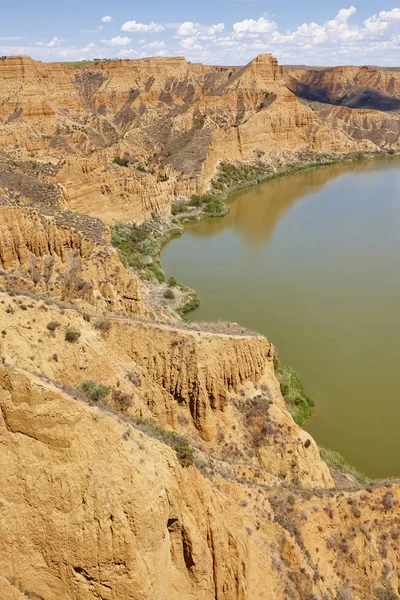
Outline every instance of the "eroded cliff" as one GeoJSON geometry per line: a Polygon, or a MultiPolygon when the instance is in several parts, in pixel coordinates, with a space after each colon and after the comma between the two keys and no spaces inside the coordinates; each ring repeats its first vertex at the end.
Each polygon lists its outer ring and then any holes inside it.
{"type": "MultiPolygon", "coordinates": [[[[384,120],[379,111],[356,114],[349,108],[343,118],[328,117],[315,107],[300,100],[304,86],[328,90],[331,95],[346,87],[350,74],[341,87],[331,82],[335,75],[281,69],[272,55],[261,55],[243,68],[210,67],[188,63],[182,58],[162,58],[110,61],[85,67],[38,63],[27,57],[11,57],[0,60],[0,120],[1,124],[0,187],[21,205],[55,206],[102,218],[105,222],[124,221],[140,221],[156,212],[164,218],[170,214],[171,200],[177,196],[189,196],[206,192],[222,161],[256,165],[267,172],[301,161],[304,151],[319,153],[347,153],[359,151],[399,150],[399,117],[394,114],[384,120]]],[[[375,91],[396,94],[397,80],[387,72],[373,71],[364,76],[366,86],[375,91]]],[[[353,74],[352,85],[359,86],[361,75],[353,74]]]]}
{"type": "MultiPolygon", "coordinates": [[[[142,296],[133,305],[120,301],[121,288],[113,281],[116,305],[73,294],[62,300],[63,286],[45,278],[40,266],[51,256],[62,277],[71,252],[78,252],[87,280],[100,289],[97,269],[89,265],[101,247],[104,262],[119,260],[109,247],[108,231],[100,225],[57,210],[51,215],[3,202],[0,286],[0,589],[4,600],[19,600],[24,596],[34,600],[213,599],[228,600],[327,598],[332,600],[378,598],[376,590],[397,590],[400,489],[394,482],[362,486],[351,474],[339,474],[324,463],[313,439],[295,424],[284,402],[274,368],[274,348],[265,338],[233,324],[186,324],[171,318],[163,322],[134,311],[147,309],[146,287],[141,283],[142,296]],[[37,277],[32,279],[32,256],[38,261],[37,277]]],[[[119,262],[119,281],[134,279],[119,262]]]]}

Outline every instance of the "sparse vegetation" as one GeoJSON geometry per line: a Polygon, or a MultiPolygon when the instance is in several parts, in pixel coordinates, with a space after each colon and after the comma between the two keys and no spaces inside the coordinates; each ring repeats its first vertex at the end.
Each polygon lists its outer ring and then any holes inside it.
{"type": "Polygon", "coordinates": [[[382,500],[382,503],[385,509],[385,510],[389,510],[393,508],[394,504],[394,495],[392,491],[393,490],[388,490],[385,494],[382,500]]]}
{"type": "Polygon", "coordinates": [[[168,283],[167,281],[169,287],[175,287],[179,284],[178,283],[175,277],[171,276],[170,278],[169,276],[168,283]]]}
{"type": "Polygon", "coordinates": [[[104,401],[107,397],[110,391],[110,387],[100,383],[98,383],[92,380],[88,379],[88,380],[83,381],[79,387],[84,393],[88,399],[94,402],[99,402],[104,401]]]}
{"type": "Polygon", "coordinates": [[[165,429],[153,420],[134,416],[136,417],[131,417],[131,421],[137,426],[151,436],[161,441],[174,449],[180,462],[184,466],[189,466],[193,464],[194,460],[194,451],[187,439],[174,431],[170,431],[165,429]]]}
{"type": "Polygon", "coordinates": [[[60,325],[60,323],[56,321],[52,321],[48,323],[46,327],[50,332],[54,332],[60,325]]]}
{"type": "Polygon", "coordinates": [[[190,294],[189,298],[185,304],[177,309],[176,310],[177,313],[182,317],[183,317],[188,313],[194,310],[199,307],[200,303],[200,301],[196,293],[194,292],[190,294]]]}
{"type": "Polygon", "coordinates": [[[295,422],[301,426],[311,415],[314,404],[310,397],[305,392],[302,383],[297,374],[292,368],[282,365],[277,354],[274,355],[274,363],[275,373],[280,383],[281,392],[290,411],[295,422]]]}
{"type": "Polygon", "coordinates": [[[96,329],[100,330],[103,333],[107,333],[109,332],[111,327],[111,322],[108,320],[103,318],[99,318],[94,321],[94,325],[96,329]]]}
{"type": "Polygon", "coordinates": [[[161,268],[160,261],[160,254],[162,246],[165,243],[172,237],[180,233],[181,229],[172,229],[166,232],[159,218],[156,217],[140,225],[117,223],[112,229],[112,243],[118,250],[123,264],[127,267],[131,267],[137,270],[146,278],[155,278],[160,282],[164,281],[164,274],[161,268]]]}
{"type": "Polygon", "coordinates": [[[80,337],[81,335],[80,331],[73,327],[69,326],[66,331],[65,336],[65,340],[69,342],[69,343],[73,343],[77,341],[80,337]]]}
{"type": "Polygon", "coordinates": [[[394,592],[392,588],[379,588],[375,590],[376,599],[379,600],[399,600],[399,596],[394,592]]]}
{"type": "Polygon", "coordinates": [[[165,299],[169,300],[173,300],[175,299],[175,295],[172,289],[168,288],[164,293],[163,295],[165,299]]]}
{"type": "Polygon", "coordinates": [[[127,159],[126,158],[122,158],[118,156],[113,159],[113,163],[118,165],[122,167],[128,167],[129,164],[127,159]]]}
{"type": "Polygon", "coordinates": [[[120,411],[125,413],[132,405],[133,400],[131,395],[130,395],[119,390],[113,390],[112,399],[115,404],[120,411]]]}
{"type": "Polygon", "coordinates": [[[328,449],[321,447],[320,452],[321,458],[330,466],[337,469],[342,472],[352,475],[356,480],[362,483],[368,482],[369,480],[365,475],[360,472],[354,467],[348,464],[343,456],[338,452],[328,449]]]}

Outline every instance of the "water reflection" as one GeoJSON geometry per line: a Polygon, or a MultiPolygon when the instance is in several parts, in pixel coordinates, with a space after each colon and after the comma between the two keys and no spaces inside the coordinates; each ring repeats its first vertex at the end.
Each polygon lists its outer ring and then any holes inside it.
{"type": "Polygon", "coordinates": [[[228,200],[230,211],[226,217],[219,219],[210,219],[188,227],[192,236],[198,237],[218,235],[221,231],[230,229],[236,232],[254,246],[259,246],[269,240],[281,218],[292,206],[303,198],[316,194],[326,185],[333,182],[336,178],[362,172],[387,170],[389,164],[398,165],[399,161],[395,157],[391,159],[367,160],[346,164],[329,165],[305,170],[271,180],[257,186],[232,193],[228,200]]]}
{"type": "Polygon", "coordinates": [[[161,258],[167,276],[173,275],[198,291],[201,301],[200,309],[189,317],[195,320],[232,320],[263,333],[276,345],[283,360],[299,372],[308,392],[316,402],[315,416],[306,426],[318,443],[342,452],[348,460],[370,476],[400,476],[400,392],[396,381],[400,356],[400,285],[399,270],[400,248],[400,160],[390,159],[324,167],[296,173],[235,194],[230,198],[230,213],[225,219],[211,219],[189,227],[183,236],[167,245],[161,258]]]}

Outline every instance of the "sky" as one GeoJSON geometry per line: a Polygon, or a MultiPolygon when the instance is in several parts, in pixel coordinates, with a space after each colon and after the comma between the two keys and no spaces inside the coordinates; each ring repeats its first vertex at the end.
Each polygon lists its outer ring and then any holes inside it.
{"type": "Polygon", "coordinates": [[[244,65],[260,53],[272,53],[281,64],[336,65],[365,65],[400,66],[400,8],[379,0],[362,0],[353,5],[334,0],[329,2],[310,0],[191,0],[146,0],[139,2],[132,0],[69,0],[65,2],[50,0],[21,0],[12,2],[0,0],[1,15],[0,28],[0,55],[28,55],[37,60],[46,61],[77,61],[98,58],[139,58],[151,56],[184,56],[187,60],[209,64],[244,65]]]}

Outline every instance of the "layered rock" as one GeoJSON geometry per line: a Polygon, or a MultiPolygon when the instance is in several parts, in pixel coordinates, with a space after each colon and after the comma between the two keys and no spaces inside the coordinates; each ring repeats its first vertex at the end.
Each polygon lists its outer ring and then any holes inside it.
{"type": "Polygon", "coordinates": [[[146,316],[147,310],[141,296],[141,285],[138,278],[133,274],[128,274],[122,266],[115,250],[110,247],[109,231],[100,221],[76,214],[59,211],[39,211],[4,205],[0,209],[0,266],[6,276],[5,281],[9,287],[25,287],[41,292],[48,292],[62,300],[70,300],[93,306],[100,310],[115,312],[121,311],[130,315],[146,316]]]}
{"type": "Polygon", "coordinates": [[[26,57],[11,57],[0,60],[0,115],[2,131],[0,143],[0,188],[24,204],[56,206],[103,218],[108,223],[116,220],[140,221],[156,212],[164,217],[168,217],[172,198],[202,193],[208,189],[221,161],[257,163],[270,170],[294,160],[300,151],[339,153],[398,148],[398,117],[392,114],[389,121],[383,121],[377,111],[366,114],[363,124],[349,112],[348,119],[328,119],[296,97],[305,86],[323,89],[333,97],[351,85],[356,90],[363,82],[378,93],[397,94],[397,74],[365,69],[351,74],[345,68],[337,73],[280,69],[272,55],[261,55],[242,69],[194,65],[181,58],[161,58],[111,61],[82,67],[38,63],[26,57]],[[127,162],[125,167],[112,163],[118,156],[127,162]],[[342,87],[333,82],[343,80],[342,87]]]}

